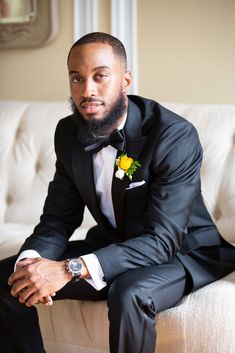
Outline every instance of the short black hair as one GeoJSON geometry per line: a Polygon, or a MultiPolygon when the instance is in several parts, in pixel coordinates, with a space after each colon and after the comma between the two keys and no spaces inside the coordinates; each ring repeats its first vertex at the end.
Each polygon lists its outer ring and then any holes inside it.
{"type": "Polygon", "coordinates": [[[109,34],[101,32],[93,32],[85,35],[76,41],[72,46],[69,52],[68,57],[68,61],[72,50],[74,47],[86,44],[93,43],[102,43],[107,44],[111,46],[115,55],[119,57],[123,60],[125,67],[127,66],[127,57],[125,48],[121,41],[117,38],[109,34]]]}

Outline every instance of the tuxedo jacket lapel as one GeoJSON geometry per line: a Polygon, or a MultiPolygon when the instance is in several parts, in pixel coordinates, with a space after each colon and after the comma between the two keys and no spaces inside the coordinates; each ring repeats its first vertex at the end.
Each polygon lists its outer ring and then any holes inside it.
{"type": "MultiPolygon", "coordinates": [[[[146,139],[146,136],[142,136],[142,122],[141,113],[138,107],[134,103],[129,100],[127,120],[124,128],[126,141],[126,152],[127,156],[133,158],[134,160],[138,160],[139,155],[144,143],[146,139]]],[[[114,172],[112,186],[112,194],[114,211],[117,227],[121,237],[123,236],[125,231],[124,229],[125,223],[125,195],[126,189],[131,181],[126,175],[123,180],[118,179],[115,175],[117,168],[114,168],[114,172]]]]}

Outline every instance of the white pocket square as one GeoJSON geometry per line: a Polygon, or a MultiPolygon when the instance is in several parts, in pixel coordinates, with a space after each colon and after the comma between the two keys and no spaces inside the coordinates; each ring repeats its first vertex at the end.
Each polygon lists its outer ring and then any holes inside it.
{"type": "Polygon", "coordinates": [[[127,190],[132,189],[143,185],[144,183],[145,185],[145,180],[143,180],[139,182],[134,182],[129,184],[128,188],[125,189],[127,190]]]}

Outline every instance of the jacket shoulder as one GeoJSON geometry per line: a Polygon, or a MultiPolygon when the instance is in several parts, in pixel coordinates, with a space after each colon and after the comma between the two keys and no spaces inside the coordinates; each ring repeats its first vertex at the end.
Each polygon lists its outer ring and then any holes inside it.
{"type": "Polygon", "coordinates": [[[77,129],[78,129],[76,121],[76,117],[72,114],[59,120],[59,121],[56,127],[55,133],[55,137],[61,134],[62,131],[63,135],[63,139],[64,138],[68,135],[69,135],[70,139],[77,136],[77,129]]]}
{"type": "Polygon", "coordinates": [[[162,146],[166,146],[166,144],[169,144],[169,150],[174,146],[179,145],[183,141],[183,145],[187,143],[193,148],[200,148],[200,142],[197,130],[196,129],[193,124],[182,117],[153,100],[137,96],[130,96],[129,98],[138,108],[141,112],[142,118],[142,131],[143,135],[148,136],[148,140],[154,141],[155,149],[161,150],[162,146]]]}
{"type": "Polygon", "coordinates": [[[128,97],[131,102],[132,102],[140,109],[143,120],[146,118],[157,120],[162,123],[168,125],[173,124],[171,123],[183,122],[191,124],[190,122],[185,119],[174,112],[165,107],[158,102],[151,99],[148,99],[140,96],[134,95],[129,95],[128,97]]]}
{"type": "Polygon", "coordinates": [[[61,119],[58,123],[56,127],[54,138],[54,143],[56,152],[58,152],[61,150],[65,150],[68,148],[70,149],[71,144],[75,141],[77,140],[77,133],[78,129],[76,121],[76,117],[74,115],[70,115],[66,117],[61,119]]]}

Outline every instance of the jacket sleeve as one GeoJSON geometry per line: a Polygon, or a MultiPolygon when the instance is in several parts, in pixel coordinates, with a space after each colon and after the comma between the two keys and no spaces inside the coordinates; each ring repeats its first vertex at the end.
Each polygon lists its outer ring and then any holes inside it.
{"type": "Polygon", "coordinates": [[[64,137],[60,137],[60,133],[63,128],[62,124],[58,124],[55,134],[55,149],[57,158],[56,163],[56,171],[53,179],[49,184],[48,192],[40,222],[35,228],[33,234],[29,237],[26,240],[19,252],[29,249],[35,250],[43,257],[54,259],[58,259],[65,250],[67,246],[67,242],[74,231],[82,223],[84,210],[85,205],[67,170],[68,169],[64,164],[65,158],[61,158],[61,154],[66,148],[66,142],[64,137]]]}
{"type": "Polygon", "coordinates": [[[107,282],[111,281],[118,275],[126,271],[136,269],[140,267],[158,265],[170,262],[180,248],[187,232],[187,227],[191,212],[191,206],[195,198],[200,192],[200,170],[202,158],[202,150],[196,130],[190,123],[183,121],[172,124],[164,130],[156,144],[152,157],[150,166],[151,180],[150,189],[144,215],[143,228],[143,232],[137,236],[120,243],[112,244],[95,252],[101,264],[107,282]]]}

